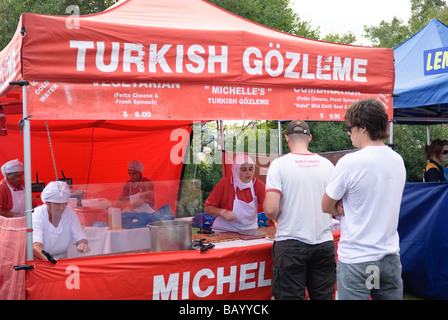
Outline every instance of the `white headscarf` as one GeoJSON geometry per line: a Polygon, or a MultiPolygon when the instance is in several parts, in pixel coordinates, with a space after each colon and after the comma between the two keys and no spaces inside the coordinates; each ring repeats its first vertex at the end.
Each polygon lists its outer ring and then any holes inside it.
{"type": "Polygon", "coordinates": [[[253,185],[253,181],[251,178],[251,181],[247,183],[243,182],[240,178],[239,173],[240,168],[242,164],[250,164],[254,165],[252,158],[245,154],[239,154],[235,156],[232,166],[232,172],[233,180],[236,186],[241,190],[252,187],[253,185]]]}
{"type": "Polygon", "coordinates": [[[67,183],[63,181],[55,181],[48,183],[48,184],[44,189],[41,194],[41,199],[44,203],[48,202],[57,203],[68,203],[71,193],[70,189],[67,183]]]}
{"type": "Polygon", "coordinates": [[[23,172],[24,170],[24,165],[17,159],[6,162],[1,168],[1,172],[5,178],[7,174],[18,172],[23,172]]]}

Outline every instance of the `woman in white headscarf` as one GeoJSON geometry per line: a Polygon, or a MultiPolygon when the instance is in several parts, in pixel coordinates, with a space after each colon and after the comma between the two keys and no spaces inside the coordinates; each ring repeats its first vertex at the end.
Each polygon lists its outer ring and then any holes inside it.
{"type": "Polygon", "coordinates": [[[23,216],[25,213],[25,192],[23,184],[24,166],[18,159],[9,161],[2,165],[1,169],[4,179],[0,181],[0,215],[6,217],[14,217],[23,216]]]}
{"type": "Polygon", "coordinates": [[[44,250],[49,253],[56,259],[62,259],[67,258],[67,254],[70,242],[76,245],[77,250],[82,253],[88,253],[90,250],[86,236],[79,220],[74,210],[66,205],[70,197],[70,189],[66,182],[59,181],[49,183],[41,193],[41,198],[44,204],[36,208],[33,214],[33,249],[35,258],[41,260],[48,260],[41,252],[44,250]]]}
{"type": "Polygon", "coordinates": [[[253,160],[249,156],[242,154],[238,154],[234,159],[232,166],[232,177],[222,179],[214,188],[207,199],[204,204],[205,212],[209,215],[216,218],[212,227],[214,231],[232,231],[236,232],[244,230],[258,229],[258,221],[257,217],[258,211],[258,205],[263,203],[265,195],[265,185],[261,180],[254,178],[255,168],[253,160]]]}

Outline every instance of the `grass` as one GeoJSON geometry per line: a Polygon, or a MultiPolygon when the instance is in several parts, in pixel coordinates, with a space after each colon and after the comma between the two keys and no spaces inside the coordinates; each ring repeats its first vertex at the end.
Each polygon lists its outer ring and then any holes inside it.
{"type": "Polygon", "coordinates": [[[405,292],[403,296],[403,300],[426,300],[425,298],[419,297],[411,293],[405,292]]]}

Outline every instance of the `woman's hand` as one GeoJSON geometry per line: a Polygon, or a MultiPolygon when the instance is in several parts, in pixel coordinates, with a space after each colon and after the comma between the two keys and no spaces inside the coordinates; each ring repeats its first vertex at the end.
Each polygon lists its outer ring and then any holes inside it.
{"type": "Polygon", "coordinates": [[[38,260],[49,260],[41,253],[43,249],[43,244],[38,242],[34,242],[33,244],[33,248],[34,258],[38,260]]]}
{"type": "Polygon", "coordinates": [[[89,253],[91,250],[86,241],[80,240],[82,241],[79,241],[76,247],[79,252],[82,253],[89,253]]]}
{"type": "Polygon", "coordinates": [[[228,221],[234,221],[236,220],[236,216],[235,215],[232,211],[224,209],[223,209],[220,214],[220,216],[221,216],[227,220],[228,221]]]}

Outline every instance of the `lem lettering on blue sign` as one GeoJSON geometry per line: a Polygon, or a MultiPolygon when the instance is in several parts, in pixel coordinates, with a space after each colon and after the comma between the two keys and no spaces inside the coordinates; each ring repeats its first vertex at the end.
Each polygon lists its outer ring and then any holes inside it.
{"type": "Polygon", "coordinates": [[[429,50],[424,51],[424,76],[437,74],[448,73],[448,46],[440,48],[429,50]]]}

